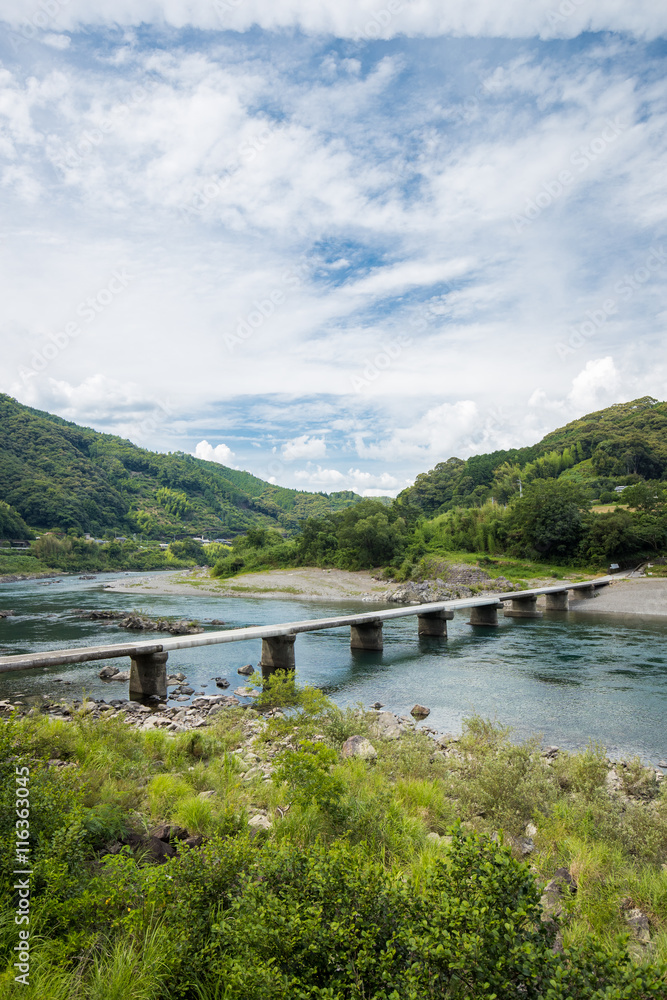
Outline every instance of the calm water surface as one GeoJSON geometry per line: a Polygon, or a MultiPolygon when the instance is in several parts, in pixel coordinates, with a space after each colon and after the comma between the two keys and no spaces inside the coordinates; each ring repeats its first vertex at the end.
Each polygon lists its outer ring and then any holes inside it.
{"type": "MultiPolygon", "coordinates": [[[[295,643],[298,680],[326,688],[339,705],[382,701],[388,709],[405,715],[416,701],[432,708],[427,724],[444,731],[460,731],[463,718],[475,712],[512,726],[519,737],[540,733],[547,742],[570,748],[584,745],[591,739],[603,743],[613,757],[637,754],[652,763],[667,757],[667,625],[653,618],[549,613],[541,620],[502,619],[497,629],[471,629],[466,612],[458,612],[449,626],[449,640],[418,638],[416,617],[385,623],[383,653],[350,651],[348,628],[299,635],[295,643]]],[[[198,620],[222,619],[230,628],[368,611],[369,605],[351,601],[337,602],[257,599],[241,597],[222,599],[195,593],[187,596],[108,593],[103,584],[126,574],[105,574],[90,582],[68,577],[46,586],[36,581],[0,585],[0,608],[12,608],[17,615],[0,621],[0,649],[6,654],[152,638],[153,633],[143,634],[76,618],[73,608],[139,609],[151,616],[175,616],[198,620]]],[[[81,697],[82,693],[105,698],[127,697],[127,684],[99,681],[100,662],[0,675],[0,697],[81,697]]],[[[216,693],[213,677],[226,674],[233,688],[245,682],[236,672],[240,665],[259,662],[261,641],[256,640],[171,652],[168,667],[171,673],[181,669],[197,692],[216,693]]],[[[129,669],[129,660],[113,660],[122,669],[129,669]]]]}

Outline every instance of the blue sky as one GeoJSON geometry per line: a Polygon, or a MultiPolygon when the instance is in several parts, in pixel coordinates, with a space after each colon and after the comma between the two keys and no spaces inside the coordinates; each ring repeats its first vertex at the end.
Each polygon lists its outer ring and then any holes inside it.
{"type": "Polygon", "coordinates": [[[27,403],[157,450],[184,450],[296,488],[394,494],[439,460],[530,443],[582,413],[645,394],[667,398],[664,346],[667,311],[665,8],[645,1],[621,6],[613,0],[454,0],[445,6],[432,0],[273,0],[40,0],[3,0],[0,51],[0,196],[3,212],[0,389],[27,403]]]}

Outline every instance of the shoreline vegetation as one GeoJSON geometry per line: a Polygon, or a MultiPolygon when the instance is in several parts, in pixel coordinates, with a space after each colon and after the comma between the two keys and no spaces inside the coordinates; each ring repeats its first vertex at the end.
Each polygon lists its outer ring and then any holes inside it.
{"type": "MultiPolygon", "coordinates": [[[[637,760],[611,762],[599,745],[568,754],[533,739],[513,744],[509,730],[477,717],[468,719],[460,738],[375,708],[339,710],[318,689],[296,687],[293,675],[277,674],[263,687],[255,675],[255,706],[184,709],[178,723],[143,709],[82,704],[21,717],[14,711],[1,724],[0,880],[7,913],[13,902],[13,774],[29,772],[32,858],[30,896],[30,985],[41,1000],[307,1000],[467,998],[555,1000],[645,1000],[665,997],[667,982],[667,781],[637,760]]],[[[2,926],[2,997],[23,996],[12,966],[17,929],[7,920],[2,926]]]]}

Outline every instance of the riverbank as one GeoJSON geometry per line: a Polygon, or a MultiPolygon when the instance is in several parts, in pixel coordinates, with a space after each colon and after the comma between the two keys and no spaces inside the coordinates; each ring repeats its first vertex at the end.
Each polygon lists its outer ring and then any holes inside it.
{"type": "Polygon", "coordinates": [[[307,568],[273,570],[245,574],[231,579],[214,579],[206,567],[198,567],[191,570],[170,572],[149,577],[141,576],[118,580],[105,586],[105,590],[120,593],[149,593],[163,595],[187,595],[195,592],[216,597],[257,597],[271,599],[292,598],[327,602],[356,600],[381,602],[388,584],[366,571],[353,572],[336,569],[307,568]]]}
{"type": "MultiPolygon", "coordinates": [[[[109,985],[124,970],[124,985],[154,971],[151,993],[168,999],[212,995],[220,976],[242,969],[232,1000],[248,997],[248,973],[267,968],[263,988],[284,974],[282,997],[294,995],[294,949],[299,948],[299,967],[334,953],[337,963],[349,934],[356,957],[359,914],[388,930],[379,947],[394,962],[395,926],[409,927],[407,970],[429,969],[420,995],[426,995],[432,981],[432,950],[415,951],[435,912],[445,941],[460,933],[460,912],[443,909],[442,898],[464,899],[465,929],[479,910],[471,971],[481,962],[480,983],[490,982],[486,956],[505,972],[508,954],[519,953],[521,965],[512,981],[512,995],[525,992],[548,967],[550,979],[566,985],[553,999],[593,994],[572,989],[564,977],[599,961],[587,946],[604,947],[608,957],[594,972],[596,985],[635,1000],[663,996],[660,961],[667,956],[666,872],[667,830],[662,774],[632,761],[608,760],[597,747],[571,755],[535,739],[513,744],[503,728],[475,716],[457,737],[379,710],[337,709],[317,691],[277,686],[263,714],[234,707],[155,725],[153,712],[96,713],[83,704],[60,716],[37,714],[0,725],[14,785],[30,789],[31,828],[40,834],[47,815],[49,836],[35,837],[32,864],[57,870],[60,878],[30,882],[30,915],[43,931],[31,944],[32,984],[37,996],[55,999],[50,983],[107,976],[95,995],[110,995],[109,985]],[[113,966],[94,966],[87,957],[102,939],[113,966]],[[219,915],[222,894],[229,901],[222,942],[219,915]],[[285,926],[296,944],[284,959],[285,926]],[[179,948],[156,936],[164,926],[179,948]],[[483,873],[470,884],[470,863],[483,873]],[[458,880],[451,887],[441,881],[452,871],[458,880]],[[617,938],[629,933],[628,956],[617,938]],[[307,906],[317,920],[303,920],[307,906]],[[640,976],[637,990],[624,987],[640,976]]],[[[2,842],[14,850],[14,811],[5,810],[2,842]]],[[[9,947],[0,986],[8,989],[14,978],[9,947]]],[[[396,995],[407,995],[408,982],[391,966],[396,995]]],[[[455,940],[452,962],[456,964],[469,939],[455,940]]],[[[6,876],[2,888],[9,895],[15,876],[6,876]]],[[[508,997],[505,978],[494,992],[508,997]]],[[[366,995],[377,995],[375,977],[366,995]]]]}
{"type": "MultiPolygon", "coordinates": [[[[396,603],[392,596],[409,589],[407,596],[419,598],[419,584],[389,584],[366,571],[355,572],[311,567],[257,572],[223,580],[213,579],[206,568],[199,567],[192,570],[125,578],[106,585],[104,590],[120,593],[141,593],[161,595],[189,595],[195,592],[218,597],[253,597],[271,599],[291,598],[312,601],[340,601],[359,600],[370,603],[396,603]]],[[[647,616],[667,619],[667,579],[618,577],[610,586],[599,589],[594,600],[587,599],[571,600],[569,609],[577,612],[647,616]]],[[[530,580],[531,587],[567,585],[571,580],[530,580]]],[[[481,584],[480,596],[501,592],[495,580],[488,580],[488,590],[481,584]]],[[[426,600],[445,599],[428,589],[423,593],[426,600]]],[[[544,606],[544,597],[538,599],[538,607],[544,606]]],[[[461,567],[462,574],[470,567],[461,567]]],[[[466,587],[462,580],[459,589],[466,587]]]]}

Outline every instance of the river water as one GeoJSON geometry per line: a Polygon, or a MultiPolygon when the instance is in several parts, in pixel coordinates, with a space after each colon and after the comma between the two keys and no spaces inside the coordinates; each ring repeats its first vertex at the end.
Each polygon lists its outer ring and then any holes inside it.
{"type": "MultiPolygon", "coordinates": [[[[432,709],[426,724],[440,731],[459,732],[464,717],[477,713],[513,727],[516,738],[540,733],[546,742],[567,748],[582,747],[590,740],[601,742],[613,758],[636,755],[653,764],[667,757],[667,624],[658,619],[577,613],[546,613],[542,620],[502,619],[497,629],[470,628],[464,611],[448,623],[449,639],[417,638],[417,618],[402,618],[384,625],[384,652],[350,651],[348,628],[301,634],[295,644],[298,681],[323,687],[339,705],[381,702],[390,710],[405,715],[416,701],[432,709]]],[[[29,581],[0,585],[0,609],[12,608],[16,615],[0,621],[0,647],[4,654],[149,639],[156,633],[138,633],[76,617],[73,608],[139,610],[152,617],[173,616],[197,620],[223,619],[227,628],[268,624],[368,611],[377,606],[353,601],[333,602],[236,597],[227,599],[197,594],[182,596],[108,592],[103,585],[126,574],[104,574],[89,582],[66,576],[59,582],[29,581]]],[[[0,698],[23,696],[27,704],[46,697],[73,699],[87,695],[106,699],[127,697],[128,683],[102,681],[97,677],[103,663],[99,662],[0,675],[0,698]]],[[[259,661],[261,641],[255,640],[171,652],[167,669],[184,673],[196,692],[218,693],[213,678],[227,675],[232,689],[245,683],[237,667],[259,661]]],[[[129,670],[129,660],[110,660],[122,670],[129,670]]]]}

